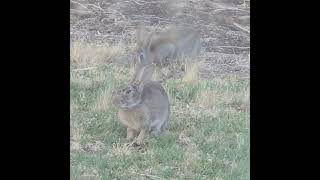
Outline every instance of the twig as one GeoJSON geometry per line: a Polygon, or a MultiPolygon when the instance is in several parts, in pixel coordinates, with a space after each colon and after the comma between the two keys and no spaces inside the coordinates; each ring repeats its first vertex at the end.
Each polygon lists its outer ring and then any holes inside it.
{"type": "Polygon", "coordinates": [[[243,77],[239,77],[239,79],[250,79],[250,76],[245,76],[243,77]]]}
{"type": "MultiPolygon", "coordinates": [[[[153,1],[149,2],[141,0],[137,2],[138,1],[132,0],[131,1],[139,5],[152,4],[156,4],[160,2],[155,1],[154,3],[153,1]],[[138,4],[138,2],[139,2],[139,3],[138,4]]],[[[124,2],[129,2],[127,1],[126,1],[124,2]]]]}
{"type": "Polygon", "coordinates": [[[88,6],[92,6],[96,8],[101,10],[101,11],[105,12],[105,10],[98,6],[94,4],[85,4],[88,6]]]}
{"type": "Polygon", "coordinates": [[[126,19],[124,15],[120,12],[114,9],[108,8],[111,10],[117,13],[125,20],[126,19]]]}
{"type": "Polygon", "coordinates": [[[212,12],[222,11],[227,10],[236,10],[240,11],[249,12],[249,11],[237,8],[218,8],[220,9],[216,9],[212,12]]]}
{"type": "MultiPolygon", "coordinates": [[[[132,16],[137,19],[135,20],[138,21],[143,21],[143,18],[144,19],[148,19],[149,21],[146,21],[148,22],[151,20],[158,19],[156,20],[161,20],[165,22],[169,22],[167,23],[173,22],[169,19],[167,19],[159,17],[152,15],[142,15],[144,16],[136,15],[132,16]]],[[[145,21],[144,21],[145,22],[147,22],[145,21]]]]}
{"type": "Polygon", "coordinates": [[[89,175],[84,174],[86,175],[80,175],[83,177],[98,177],[96,175],[92,175],[88,174],[89,175]]]}
{"type": "Polygon", "coordinates": [[[70,70],[76,72],[77,71],[81,71],[85,70],[96,69],[98,67],[89,67],[85,68],[77,69],[70,70]]]}
{"type": "Polygon", "coordinates": [[[78,10],[74,9],[70,9],[70,13],[71,13],[79,15],[85,15],[94,14],[90,11],[78,10]]]}
{"type": "Polygon", "coordinates": [[[233,23],[233,25],[246,32],[250,34],[250,31],[244,28],[238,24],[237,23],[233,23]]]}
{"type": "Polygon", "coordinates": [[[250,68],[250,65],[245,65],[237,64],[237,66],[245,68],[250,68]]]}
{"type": "Polygon", "coordinates": [[[71,3],[73,3],[80,6],[81,8],[88,9],[86,6],[78,2],[73,1],[71,0],[71,3]]]}
{"type": "Polygon", "coordinates": [[[136,174],[143,176],[154,178],[162,179],[162,178],[157,176],[146,174],[133,172],[131,173],[136,174]]]}
{"type": "Polygon", "coordinates": [[[131,1],[141,6],[142,5],[144,5],[137,2],[134,0],[131,1]]]}
{"type": "Polygon", "coordinates": [[[218,48],[231,48],[244,49],[250,49],[250,47],[246,47],[232,46],[213,46],[211,47],[218,48]]]}
{"type": "Polygon", "coordinates": [[[230,68],[234,68],[235,67],[229,64],[216,64],[213,66],[226,66],[230,68]]]}
{"type": "Polygon", "coordinates": [[[171,21],[168,19],[163,18],[155,16],[151,17],[153,16],[149,17],[152,18],[161,20],[169,22],[171,21]]]}

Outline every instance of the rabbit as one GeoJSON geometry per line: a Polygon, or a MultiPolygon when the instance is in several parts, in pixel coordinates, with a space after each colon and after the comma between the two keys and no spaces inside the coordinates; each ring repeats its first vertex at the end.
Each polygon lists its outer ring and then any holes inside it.
{"type": "Polygon", "coordinates": [[[113,94],[112,99],[112,104],[119,109],[118,115],[120,120],[127,128],[127,140],[131,140],[137,136],[136,143],[139,145],[143,144],[146,133],[150,132],[152,135],[159,136],[163,132],[169,128],[170,112],[170,106],[168,97],[165,90],[159,82],[154,81],[150,80],[155,69],[155,64],[149,64],[147,65],[142,65],[137,68],[135,73],[132,79],[125,87],[118,90],[113,94]]]}
{"type": "Polygon", "coordinates": [[[157,67],[161,67],[160,68],[168,66],[173,60],[177,60],[179,58],[184,58],[195,59],[199,55],[201,46],[200,43],[200,36],[198,32],[192,28],[187,28],[181,27],[173,26],[155,36],[155,32],[147,33],[144,27],[138,27],[136,34],[137,38],[136,54],[136,59],[138,59],[140,63],[145,64],[155,63],[157,67]]]}

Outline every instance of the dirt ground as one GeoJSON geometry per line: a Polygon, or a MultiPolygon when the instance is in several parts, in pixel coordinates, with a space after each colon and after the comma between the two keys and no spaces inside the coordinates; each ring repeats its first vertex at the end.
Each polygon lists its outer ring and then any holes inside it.
{"type": "Polygon", "coordinates": [[[70,31],[71,41],[81,40],[98,44],[111,44],[123,43],[128,53],[122,58],[130,60],[132,48],[135,38],[135,29],[139,25],[161,29],[171,24],[175,24],[195,27],[200,31],[202,47],[201,58],[205,60],[204,64],[200,67],[199,71],[201,78],[221,77],[233,75],[242,78],[249,78],[250,70],[250,1],[246,0],[149,0],[72,0],[70,3],[71,8],[70,12],[70,31]]]}

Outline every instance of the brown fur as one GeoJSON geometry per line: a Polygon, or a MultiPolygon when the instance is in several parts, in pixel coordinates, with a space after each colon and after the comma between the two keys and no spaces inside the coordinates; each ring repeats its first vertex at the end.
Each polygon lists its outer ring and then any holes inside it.
{"type": "Polygon", "coordinates": [[[117,91],[113,96],[112,102],[115,106],[119,108],[119,114],[118,112],[119,119],[127,128],[127,139],[131,139],[138,135],[137,140],[137,144],[142,144],[146,133],[149,131],[155,135],[158,135],[168,128],[169,124],[169,119],[170,107],[168,97],[164,89],[160,83],[152,81],[148,78],[152,75],[155,67],[151,64],[152,65],[141,66],[135,77],[133,79],[126,87],[122,89],[117,91]]]}

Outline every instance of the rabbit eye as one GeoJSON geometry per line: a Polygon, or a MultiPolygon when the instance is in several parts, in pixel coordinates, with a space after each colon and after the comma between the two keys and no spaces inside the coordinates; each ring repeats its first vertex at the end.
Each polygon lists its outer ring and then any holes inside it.
{"type": "Polygon", "coordinates": [[[140,59],[142,62],[143,58],[143,54],[140,54],[140,59]]]}

